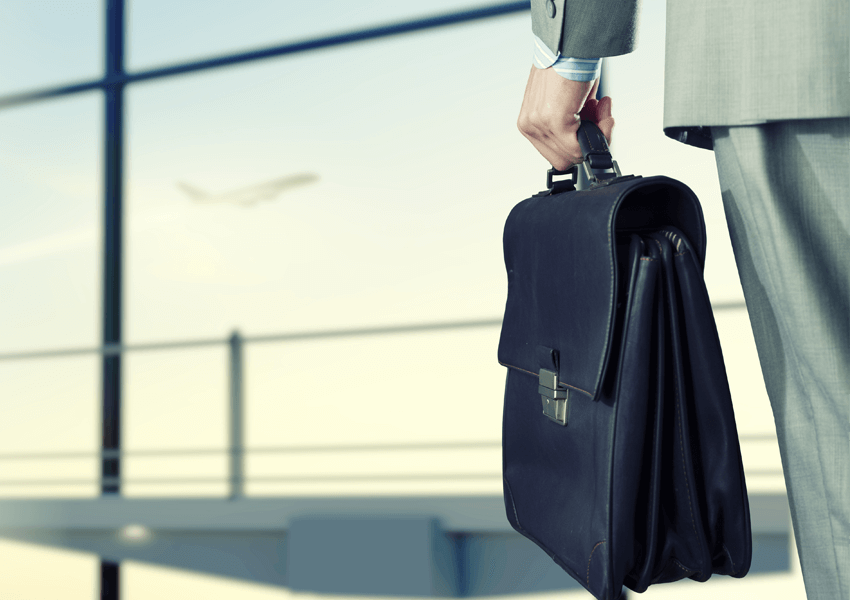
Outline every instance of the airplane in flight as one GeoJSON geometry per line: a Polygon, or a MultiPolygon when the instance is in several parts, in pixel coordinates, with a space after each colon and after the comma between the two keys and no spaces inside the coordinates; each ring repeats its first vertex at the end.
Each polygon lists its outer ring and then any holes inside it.
{"type": "Polygon", "coordinates": [[[232,202],[244,206],[251,206],[261,201],[271,201],[284,191],[292,188],[311,183],[319,179],[318,174],[306,172],[279,178],[263,183],[256,184],[221,193],[210,193],[184,182],[177,182],[177,186],[195,202],[206,203],[232,202]]]}

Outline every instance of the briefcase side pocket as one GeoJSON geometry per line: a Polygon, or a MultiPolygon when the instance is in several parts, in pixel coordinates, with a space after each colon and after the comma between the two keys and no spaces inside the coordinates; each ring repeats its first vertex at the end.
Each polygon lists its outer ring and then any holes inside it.
{"type": "Polygon", "coordinates": [[[644,243],[638,235],[631,235],[628,265],[628,292],[626,296],[627,307],[623,315],[622,345],[618,361],[615,396],[617,400],[613,434],[612,487],[611,549],[615,581],[627,582],[634,591],[643,592],[649,584],[657,534],[657,512],[659,477],[659,457],[656,446],[656,413],[661,383],[652,374],[657,371],[659,325],[657,292],[659,263],[644,251],[644,243]]]}
{"type": "Polygon", "coordinates": [[[674,258],[683,324],[683,355],[688,364],[686,386],[692,415],[690,436],[700,492],[701,510],[714,573],[742,577],[748,572],[752,555],[751,527],[747,493],[733,406],[720,342],[709,298],[691,247],[679,231],[671,228],[664,233],[679,249],[674,258]]]}

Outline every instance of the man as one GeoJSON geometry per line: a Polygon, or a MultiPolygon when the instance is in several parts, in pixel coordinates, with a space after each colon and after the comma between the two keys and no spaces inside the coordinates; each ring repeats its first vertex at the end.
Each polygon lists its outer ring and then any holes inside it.
{"type": "MultiPolygon", "coordinates": [[[[664,133],[677,141],[714,150],[730,235],[776,425],[798,553],[809,600],[850,599],[850,289],[850,12],[847,0],[751,0],[747,2],[667,0],[664,133]]],[[[636,0],[531,0],[533,29],[537,46],[517,126],[552,166],[562,170],[582,160],[576,134],[581,117],[596,122],[610,141],[614,124],[611,98],[595,101],[600,57],[626,54],[634,49],[638,6],[636,0]]]]}

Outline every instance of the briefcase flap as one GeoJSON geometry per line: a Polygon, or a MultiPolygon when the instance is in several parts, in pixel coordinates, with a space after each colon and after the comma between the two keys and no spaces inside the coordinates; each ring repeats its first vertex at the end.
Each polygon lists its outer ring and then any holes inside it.
{"type": "Polygon", "coordinates": [[[541,369],[558,373],[557,388],[573,390],[597,400],[611,356],[619,294],[625,292],[617,272],[622,268],[617,259],[617,232],[656,230],[671,225],[680,229],[690,240],[702,263],[705,253],[705,234],[701,208],[695,195],[686,185],[674,179],[660,176],[645,178],[640,177],[584,190],[529,198],[515,206],[506,222],[503,241],[508,280],[508,294],[498,353],[499,362],[506,367],[538,377],[541,369]]]}

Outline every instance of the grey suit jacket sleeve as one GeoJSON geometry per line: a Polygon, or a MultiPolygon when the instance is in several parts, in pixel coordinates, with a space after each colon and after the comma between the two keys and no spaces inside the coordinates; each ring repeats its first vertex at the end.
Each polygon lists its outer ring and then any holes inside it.
{"type": "Polygon", "coordinates": [[[638,0],[531,0],[532,31],[555,53],[560,51],[561,55],[576,58],[598,58],[626,54],[635,50],[638,8],[638,0]]]}

